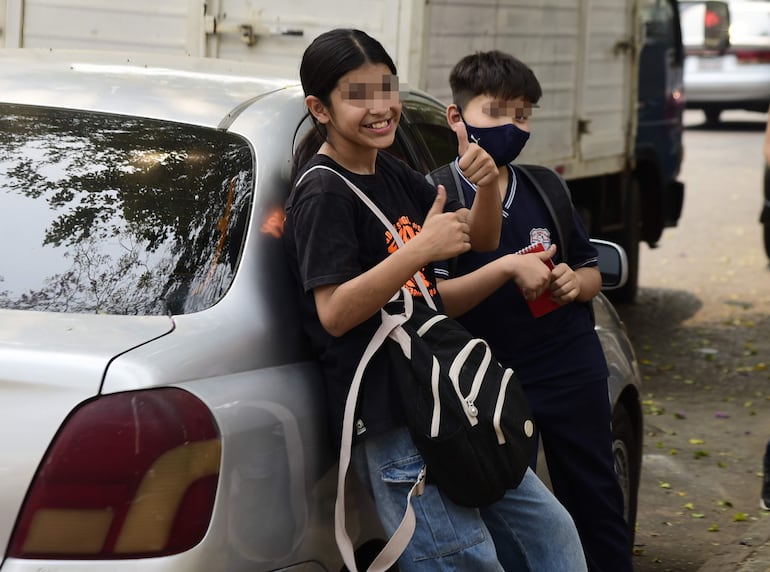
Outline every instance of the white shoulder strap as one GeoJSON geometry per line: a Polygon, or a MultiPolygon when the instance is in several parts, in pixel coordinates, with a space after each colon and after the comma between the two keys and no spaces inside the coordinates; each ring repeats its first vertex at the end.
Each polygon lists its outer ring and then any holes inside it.
{"type": "MultiPolygon", "coordinates": [[[[345,526],[345,483],[351,455],[355,410],[363,374],[371,359],[387,338],[393,334],[411,315],[412,298],[403,287],[399,294],[405,295],[405,313],[393,316],[382,309],[382,322],[368,344],[355,372],[347,398],[344,413],[339,465],[337,492],[335,507],[335,535],[337,544],[346,566],[352,572],[357,572],[352,543],[345,526]]],[[[421,495],[424,487],[425,471],[424,466],[415,483],[407,495],[407,505],[402,521],[386,545],[368,568],[367,572],[385,572],[396,562],[410,541],[416,526],[416,519],[411,502],[412,497],[421,495]]]]}
{"type": "MultiPolygon", "coordinates": [[[[360,189],[353,183],[343,175],[337,171],[325,165],[315,165],[306,171],[297,181],[295,186],[299,184],[308,173],[314,170],[321,169],[327,170],[339,176],[346,184],[370,209],[390,232],[399,248],[404,246],[403,241],[391,222],[387,218],[372,200],[360,189]]],[[[436,309],[435,304],[423,281],[419,271],[413,277],[426,302],[432,309],[436,309]]]]}
{"type": "MultiPolygon", "coordinates": [[[[335,538],[346,567],[352,572],[357,572],[353,546],[345,525],[345,484],[351,456],[355,411],[364,372],[372,358],[389,336],[402,343],[402,336],[398,335],[399,327],[412,315],[413,299],[404,286],[390,300],[396,299],[401,295],[404,299],[404,314],[392,315],[381,309],[381,323],[369,342],[357,367],[347,396],[343,419],[335,510],[335,538]]],[[[407,496],[406,510],[398,527],[385,546],[368,568],[366,572],[386,572],[398,559],[412,538],[416,525],[416,519],[411,502],[412,497],[421,495],[424,488],[426,470],[424,466],[407,496]]],[[[338,175],[347,185],[371,210],[391,233],[398,246],[402,247],[404,243],[390,221],[365,193],[340,173],[329,167],[322,165],[317,165],[307,170],[297,181],[297,186],[310,171],[317,169],[325,169],[338,175]]],[[[436,306],[418,271],[414,279],[428,305],[435,310],[436,306]]]]}

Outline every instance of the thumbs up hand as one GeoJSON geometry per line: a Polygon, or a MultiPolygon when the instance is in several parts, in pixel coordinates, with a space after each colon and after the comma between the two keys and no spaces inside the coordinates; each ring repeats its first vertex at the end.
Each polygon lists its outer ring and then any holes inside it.
{"type": "Polygon", "coordinates": [[[481,147],[477,143],[469,141],[467,131],[463,122],[459,122],[453,127],[458,139],[459,168],[470,182],[478,186],[490,185],[497,181],[498,173],[498,168],[491,156],[481,147]]]}
{"type": "Polygon", "coordinates": [[[466,252],[470,249],[470,243],[469,226],[467,222],[468,209],[463,209],[453,212],[443,212],[446,201],[446,191],[443,185],[438,185],[436,198],[427,215],[420,233],[412,240],[408,242],[407,247],[413,243],[422,245],[426,254],[426,262],[445,260],[466,252]]]}

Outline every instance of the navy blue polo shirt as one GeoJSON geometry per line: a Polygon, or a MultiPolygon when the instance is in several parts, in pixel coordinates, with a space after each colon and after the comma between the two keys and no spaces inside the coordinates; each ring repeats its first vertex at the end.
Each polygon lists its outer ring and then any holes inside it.
{"type": "MultiPolygon", "coordinates": [[[[579,384],[607,377],[608,373],[605,359],[598,337],[594,331],[592,314],[587,304],[576,302],[570,303],[538,318],[533,317],[518,287],[513,281],[509,281],[478,305],[457,319],[471,332],[489,343],[494,355],[504,366],[513,368],[523,385],[553,381],[579,384]]],[[[457,259],[456,275],[465,275],[506,254],[515,252],[535,242],[541,242],[546,249],[557,236],[556,226],[538,192],[509,164],[510,183],[503,204],[503,215],[500,245],[496,251],[483,253],[470,251],[457,259]]],[[[597,265],[597,252],[588,239],[587,233],[577,213],[573,210],[574,222],[566,261],[573,269],[597,265]]],[[[466,205],[472,205],[476,189],[466,180],[462,180],[466,205]]],[[[448,278],[449,264],[439,262],[436,266],[436,277],[448,278]]],[[[566,258],[558,249],[552,261],[557,264],[566,258]]]]}

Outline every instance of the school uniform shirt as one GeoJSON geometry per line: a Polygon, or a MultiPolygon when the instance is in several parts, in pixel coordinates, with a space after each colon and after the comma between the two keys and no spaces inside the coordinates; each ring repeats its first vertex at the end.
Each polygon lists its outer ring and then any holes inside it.
{"type": "MultiPolygon", "coordinates": [[[[457,319],[470,331],[488,342],[494,355],[504,366],[512,368],[523,385],[553,381],[578,384],[608,377],[608,370],[598,337],[595,333],[592,314],[585,303],[571,302],[538,318],[533,317],[516,283],[511,279],[477,306],[457,319]]],[[[541,242],[546,249],[557,239],[556,226],[538,192],[509,164],[509,186],[503,202],[503,215],[500,245],[496,251],[483,253],[471,251],[458,257],[456,271],[457,276],[467,274],[506,254],[515,252],[533,243],[541,242]]],[[[566,260],[572,269],[597,265],[597,252],[590,242],[581,220],[573,208],[573,227],[566,260]]],[[[472,205],[475,195],[474,187],[461,176],[466,205],[472,205]]],[[[447,263],[436,264],[436,275],[440,278],[448,277],[449,267],[447,263]]],[[[555,265],[564,260],[564,254],[558,250],[552,260],[555,265]]]]}
{"type": "MultiPolygon", "coordinates": [[[[333,436],[339,442],[346,398],[356,368],[365,348],[381,321],[378,313],[340,337],[329,335],[319,321],[313,295],[314,287],[344,283],[373,267],[398,248],[391,233],[352,190],[335,174],[321,168],[309,173],[292,192],[287,202],[284,240],[291,268],[302,287],[300,305],[304,328],[322,364],[333,436]]],[[[420,231],[426,215],[435,200],[436,191],[423,176],[386,152],[380,152],[377,157],[374,175],[360,175],[347,170],[325,155],[317,155],[308,162],[305,170],[315,165],[325,165],[342,174],[363,191],[383,212],[405,243],[420,231]]],[[[382,348],[373,358],[366,370],[359,395],[354,436],[362,438],[380,433],[403,424],[403,414],[395,385],[389,382],[391,371],[386,350],[382,348]]],[[[438,308],[442,307],[432,266],[428,265],[421,272],[438,308]]],[[[421,299],[422,295],[412,279],[405,285],[415,299],[421,299]]],[[[446,210],[456,210],[462,206],[458,201],[448,202],[446,210]]]]}

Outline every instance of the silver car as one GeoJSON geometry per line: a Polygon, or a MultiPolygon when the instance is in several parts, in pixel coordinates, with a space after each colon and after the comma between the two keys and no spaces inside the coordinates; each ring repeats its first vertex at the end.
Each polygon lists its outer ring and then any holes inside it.
{"type": "Polygon", "coordinates": [[[685,50],[684,84],[687,107],[703,110],[708,122],[717,123],[723,110],[738,109],[766,112],[770,103],[770,0],[729,0],[725,2],[697,0],[679,0],[683,39],[685,50]]]}
{"type": "MultiPolygon", "coordinates": [[[[333,511],[336,481],[336,453],[327,433],[322,382],[298,323],[294,286],[285,266],[280,238],[295,130],[304,114],[303,95],[295,79],[282,79],[250,65],[219,61],[24,50],[0,52],[0,311],[0,545],[3,549],[2,572],[73,571],[338,571],[343,565],[334,541],[333,511]]],[[[640,375],[631,345],[613,307],[600,295],[595,305],[597,327],[610,367],[618,465],[633,529],[641,458],[640,375]]],[[[424,172],[453,156],[457,148],[439,102],[420,92],[404,92],[405,114],[393,152],[424,172]]],[[[349,528],[363,558],[383,543],[370,500],[359,491],[350,506],[349,528]]],[[[621,265],[606,272],[615,284],[623,262],[612,254],[608,260],[621,265]]]]}

